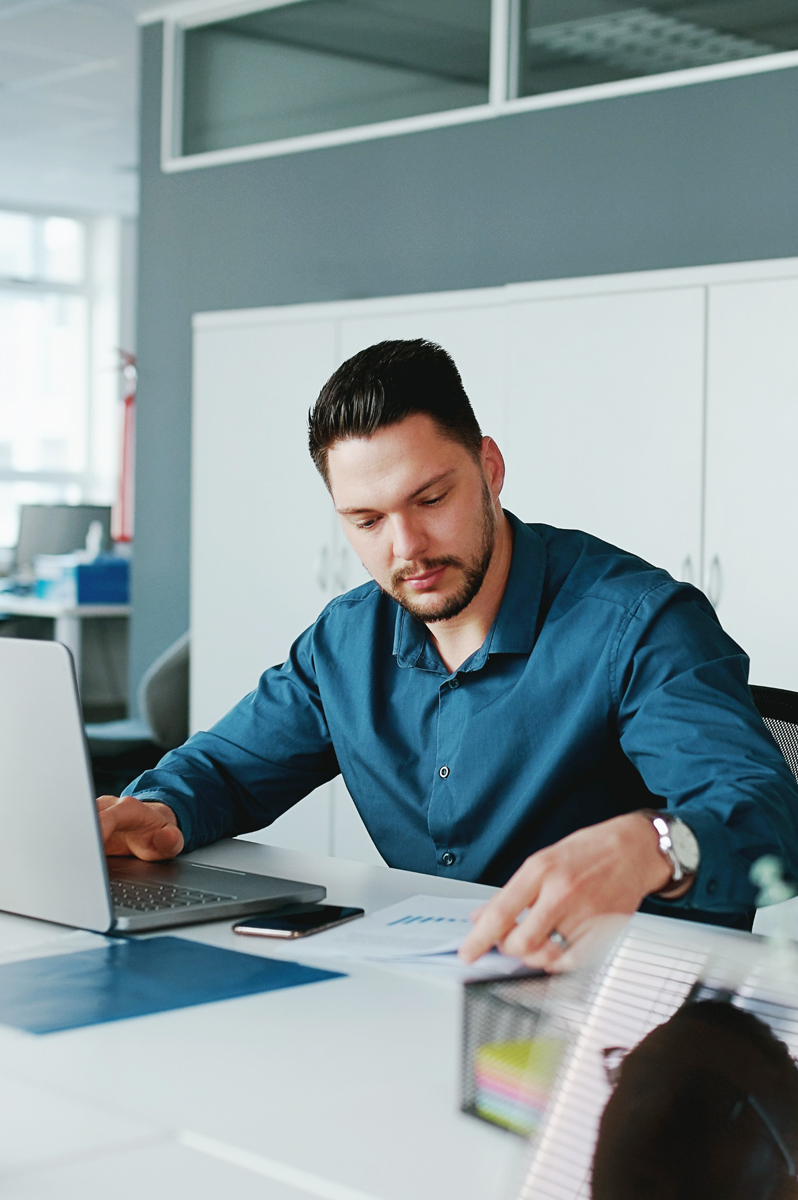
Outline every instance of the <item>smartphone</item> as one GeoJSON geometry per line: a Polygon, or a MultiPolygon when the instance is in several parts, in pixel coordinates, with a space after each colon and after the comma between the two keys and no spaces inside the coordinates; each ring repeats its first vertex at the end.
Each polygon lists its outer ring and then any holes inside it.
{"type": "Polygon", "coordinates": [[[288,906],[267,914],[251,916],[233,925],[233,931],[238,934],[263,937],[286,938],[301,938],[339,925],[364,915],[363,908],[336,906],[310,903],[288,906]]]}

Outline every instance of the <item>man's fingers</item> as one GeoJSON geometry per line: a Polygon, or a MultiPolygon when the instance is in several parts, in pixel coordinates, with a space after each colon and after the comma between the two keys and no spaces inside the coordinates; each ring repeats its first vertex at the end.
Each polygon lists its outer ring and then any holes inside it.
{"type": "Polygon", "coordinates": [[[104,809],[101,818],[107,820],[116,831],[125,831],[139,829],[150,823],[150,816],[142,802],[131,796],[123,796],[113,804],[104,809]]]}
{"type": "Polygon", "coordinates": [[[141,834],[132,833],[127,835],[128,852],[145,861],[160,861],[174,858],[182,848],[183,839],[178,829],[171,827],[164,827],[147,831],[141,834]]]}
{"type": "Polygon", "coordinates": [[[126,848],[124,836],[117,835],[117,819],[113,806],[109,806],[98,812],[100,830],[104,845],[107,853],[130,853],[126,848]]]}
{"type": "Polygon", "coordinates": [[[155,806],[144,803],[130,796],[120,798],[102,797],[98,800],[98,815],[106,854],[110,856],[123,855],[133,855],[145,860],[159,860],[173,858],[182,850],[185,841],[179,828],[163,815],[169,811],[160,805],[155,806]]]}
{"type": "Polygon", "coordinates": [[[514,922],[516,914],[511,910],[503,893],[500,894],[485,906],[459,950],[459,957],[467,963],[474,962],[502,939],[509,928],[514,922]]]}
{"type": "Polygon", "coordinates": [[[484,906],[475,924],[460,949],[459,956],[467,963],[473,962],[495,945],[501,942],[514,927],[518,916],[528,906],[535,903],[541,875],[540,864],[530,857],[500,892],[484,906]]]}
{"type": "Polygon", "coordinates": [[[499,948],[501,952],[518,959],[526,966],[543,970],[549,973],[573,969],[578,962],[571,939],[567,939],[568,944],[565,949],[551,942],[548,937],[534,948],[523,949],[519,954],[518,948],[508,949],[504,944],[500,944],[499,948]]]}
{"type": "Polygon", "coordinates": [[[551,941],[549,935],[555,930],[570,941],[569,932],[580,922],[575,910],[575,899],[565,885],[549,879],[543,884],[535,903],[520,922],[504,937],[499,947],[503,953],[526,960],[529,956],[543,954],[547,962],[558,956],[563,949],[551,941]]]}
{"type": "Polygon", "coordinates": [[[628,923],[629,917],[623,914],[611,915],[592,915],[575,922],[571,914],[562,917],[554,927],[566,938],[566,948],[553,944],[547,935],[543,941],[530,946],[519,954],[517,946],[507,947],[508,936],[498,949],[514,957],[520,957],[527,966],[539,968],[551,973],[557,973],[597,967],[628,923]]]}
{"type": "Polygon", "coordinates": [[[158,851],[160,856],[170,858],[176,856],[182,848],[184,841],[181,831],[175,826],[166,825],[154,830],[152,836],[153,847],[158,851]]]}
{"type": "Polygon", "coordinates": [[[134,852],[128,841],[128,833],[142,827],[142,815],[136,813],[136,804],[140,808],[141,804],[130,797],[119,799],[103,797],[102,801],[110,799],[114,801],[100,808],[98,800],[98,813],[101,832],[106,852],[111,855],[130,854],[134,852]]]}
{"type": "Polygon", "coordinates": [[[533,937],[528,937],[522,934],[520,929],[511,933],[499,943],[498,948],[503,954],[519,959],[529,966],[550,970],[571,950],[571,938],[562,930],[562,922],[558,930],[566,940],[567,947],[552,942],[547,934],[542,938],[537,934],[533,937]]]}

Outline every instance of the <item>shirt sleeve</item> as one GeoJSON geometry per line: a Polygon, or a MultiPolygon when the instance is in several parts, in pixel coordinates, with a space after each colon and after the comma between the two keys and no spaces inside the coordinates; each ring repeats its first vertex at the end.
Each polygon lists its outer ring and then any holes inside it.
{"type": "Polygon", "coordinates": [[[664,799],[668,810],[685,821],[697,836],[702,856],[697,879],[684,897],[667,905],[710,912],[736,912],[757,907],[757,891],[750,878],[751,865],[764,854],[778,856],[786,879],[798,879],[798,788],[786,762],[757,711],[748,686],[748,657],[721,627],[708,600],[694,588],[670,582],[646,593],[624,622],[617,641],[610,684],[614,693],[622,749],[638,770],[650,792],[664,799]]]}
{"type": "Polygon", "coordinates": [[[194,734],[184,745],[166,754],[155,768],[140,775],[126,792],[142,800],[158,800],[170,806],[176,814],[188,851],[221,838],[259,829],[271,823],[307,794],[340,772],[320,698],[313,658],[313,626],[296,640],[285,663],[264,671],[254,692],[247,696],[208,731],[194,734]]]}

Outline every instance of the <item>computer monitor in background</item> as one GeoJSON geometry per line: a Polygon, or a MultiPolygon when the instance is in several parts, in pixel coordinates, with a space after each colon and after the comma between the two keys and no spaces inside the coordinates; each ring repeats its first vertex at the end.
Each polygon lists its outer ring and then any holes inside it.
{"type": "Polygon", "coordinates": [[[15,572],[31,570],[35,556],[42,554],[67,554],[85,546],[87,533],[92,522],[99,521],[103,529],[103,549],[107,550],[110,545],[111,506],[90,505],[44,504],[21,505],[19,535],[15,555],[15,572]]]}

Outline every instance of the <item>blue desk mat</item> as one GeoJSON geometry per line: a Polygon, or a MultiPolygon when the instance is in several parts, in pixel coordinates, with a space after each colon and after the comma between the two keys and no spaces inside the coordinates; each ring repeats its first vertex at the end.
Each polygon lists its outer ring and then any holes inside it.
{"type": "Polygon", "coordinates": [[[176,937],[166,936],[144,940],[116,939],[97,949],[27,960],[0,965],[0,1023],[40,1035],[342,977],[340,972],[313,968],[291,961],[266,958],[214,947],[176,937]]]}

